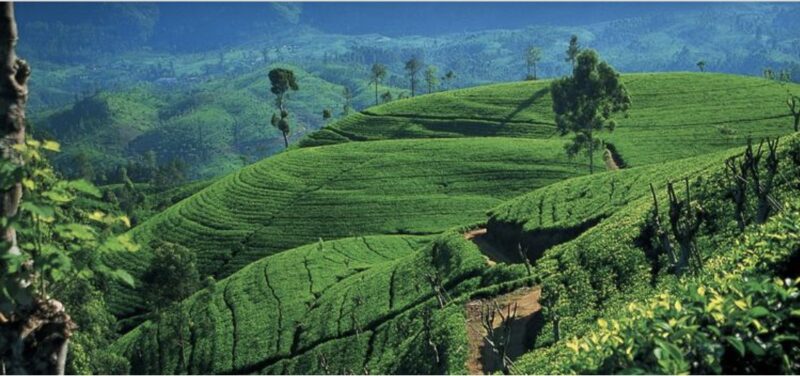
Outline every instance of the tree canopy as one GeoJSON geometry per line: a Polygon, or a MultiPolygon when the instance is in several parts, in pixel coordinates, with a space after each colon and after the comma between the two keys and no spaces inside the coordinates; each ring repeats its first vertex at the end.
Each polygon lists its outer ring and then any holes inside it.
{"type": "Polygon", "coordinates": [[[577,57],[577,63],[573,70],[572,76],[563,78],[553,81],[550,88],[553,100],[553,110],[555,114],[555,121],[558,129],[562,135],[573,133],[574,137],[572,142],[566,145],[567,154],[574,156],[584,149],[587,153],[589,158],[590,172],[593,172],[593,158],[594,150],[601,146],[601,141],[595,137],[594,133],[606,130],[613,131],[616,124],[612,118],[614,114],[627,111],[631,103],[627,90],[620,80],[619,75],[612,67],[605,62],[600,60],[596,52],[592,50],[584,50],[577,57]]]}
{"type": "Polygon", "coordinates": [[[435,91],[439,84],[439,79],[437,75],[437,69],[434,65],[429,65],[425,72],[425,80],[427,84],[428,88],[428,93],[431,93],[435,91]]]}
{"type": "Polygon", "coordinates": [[[423,61],[417,57],[413,57],[405,63],[405,69],[409,77],[410,81],[411,95],[414,96],[416,91],[417,75],[424,65],[423,61]]]}
{"type": "Polygon", "coordinates": [[[288,69],[280,68],[275,68],[270,71],[268,75],[271,85],[270,91],[276,95],[276,102],[279,109],[284,110],[284,95],[290,90],[295,91],[300,90],[293,71],[288,69]]]}
{"type": "Polygon", "coordinates": [[[578,38],[576,35],[572,35],[570,39],[568,48],[566,52],[566,56],[565,61],[570,62],[573,68],[575,68],[576,60],[581,50],[580,46],[578,42],[578,38]]]}
{"type": "Polygon", "coordinates": [[[371,69],[370,83],[374,84],[375,90],[375,105],[379,104],[378,91],[378,87],[387,74],[387,69],[385,65],[378,63],[374,63],[371,69]]]}
{"type": "Polygon", "coordinates": [[[542,57],[542,51],[540,48],[531,46],[526,51],[526,58],[528,80],[529,79],[537,80],[537,72],[536,67],[538,63],[542,57]],[[533,74],[531,77],[531,68],[533,68],[533,74]]]}

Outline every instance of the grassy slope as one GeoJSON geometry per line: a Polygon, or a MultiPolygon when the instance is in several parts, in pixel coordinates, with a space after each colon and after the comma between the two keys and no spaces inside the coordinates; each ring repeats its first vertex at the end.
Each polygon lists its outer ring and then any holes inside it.
{"type": "MultiPolygon", "coordinates": [[[[198,253],[200,274],[224,277],[262,257],[321,239],[335,239],[354,235],[440,232],[452,226],[482,220],[487,209],[524,192],[584,173],[585,165],[566,161],[559,143],[540,140],[497,138],[493,139],[405,140],[349,144],[318,148],[303,148],[280,154],[248,167],[217,182],[208,188],[168,209],[133,230],[133,237],[142,244],[159,239],[184,245],[198,253]]],[[[148,261],[146,252],[135,255],[122,255],[115,263],[137,273],[148,261]]],[[[121,314],[137,302],[126,294],[115,294],[110,301],[121,314]]]]}
{"type": "Polygon", "coordinates": [[[133,373],[241,373],[258,372],[322,373],[319,356],[327,357],[330,362],[329,371],[341,373],[357,369],[386,370],[401,366],[397,352],[410,351],[407,337],[421,330],[414,318],[433,303],[424,273],[437,273],[448,287],[454,288],[486,267],[479,252],[457,236],[455,241],[424,246],[431,237],[406,235],[358,237],[304,246],[259,260],[185,301],[182,306],[195,323],[192,327],[166,320],[148,322],[129,333],[115,344],[115,349],[132,359],[133,373]],[[189,340],[183,350],[185,363],[180,363],[180,349],[169,340],[182,335],[189,340]]]}
{"type": "MultiPolygon", "coordinates": [[[[618,128],[612,133],[600,136],[615,145],[627,164],[632,166],[660,162],[721,150],[742,144],[748,136],[755,138],[784,134],[791,129],[791,119],[784,103],[787,89],[797,90],[797,84],[782,84],[758,78],[709,73],[661,73],[657,74],[630,74],[622,76],[634,103],[628,117],[618,119],[618,128]]],[[[559,138],[554,126],[547,81],[512,83],[457,90],[398,101],[369,109],[363,113],[345,118],[308,137],[300,145],[319,145],[352,140],[356,141],[382,139],[440,137],[489,136],[544,138],[559,138]]]]}
{"type": "MultiPolygon", "coordinates": [[[[422,246],[430,237],[373,236],[308,245],[259,260],[182,303],[195,323],[194,329],[168,320],[146,323],[117,342],[115,349],[133,360],[135,373],[199,372],[204,373],[351,373],[358,370],[382,373],[465,373],[466,330],[463,303],[468,299],[495,294],[531,280],[521,265],[489,267],[473,244],[464,240],[458,228],[434,237],[432,243],[422,246]],[[453,302],[445,309],[437,310],[425,275],[436,270],[441,274],[453,302]],[[182,351],[187,364],[181,365],[178,347],[169,341],[179,332],[189,341],[182,351]],[[443,357],[438,365],[431,356],[428,339],[436,343],[443,357]],[[433,309],[432,333],[424,331],[425,309],[433,309]]],[[[608,197],[605,193],[577,199],[569,193],[584,191],[587,178],[576,178],[539,189],[494,211],[499,214],[515,204],[526,207],[533,197],[551,197],[561,212],[574,213],[576,218],[589,218],[596,213],[585,208],[599,208],[610,217],[571,241],[549,250],[533,267],[533,277],[545,288],[545,299],[552,299],[551,310],[561,316],[562,339],[580,335],[599,316],[613,315],[622,304],[653,294],[651,266],[637,240],[643,222],[652,205],[650,197],[641,197],[640,187],[651,181],[657,186],[660,201],[665,202],[664,183],[685,177],[702,178],[696,188],[708,209],[728,210],[717,182],[725,158],[741,153],[741,148],[685,160],[596,175],[599,190],[612,178],[624,189],[616,190],[614,209],[603,209],[608,197]]],[[[533,336],[537,349],[518,361],[518,372],[561,372],[558,367],[559,361],[546,355],[563,348],[563,342],[552,347],[552,316],[545,316],[545,329],[533,336]]],[[[718,257],[719,245],[733,242],[734,235],[723,218],[704,231],[699,241],[705,257],[718,257]]],[[[798,201],[798,193],[782,182],[776,195],[781,202],[798,201]]],[[[785,173],[790,172],[785,156],[781,161],[785,173]]]]}
{"type": "MultiPolygon", "coordinates": [[[[531,153],[533,142],[559,154],[561,141],[548,142],[505,138],[409,140],[354,143],[318,148],[302,148],[273,157],[228,177],[143,225],[137,234],[146,240],[157,229],[162,235],[202,241],[201,235],[211,233],[229,243],[241,238],[263,249],[285,238],[311,244],[328,226],[320,226],[320,217],[329,219],[325,224],[354,234],[441,230],[457,225],[476,222],[483,218],[477,206],[473,214],[463,214],[463,203],[483,195],[482,205],[510,196],[513,192],[543,186],[537,165],[521,175],[533,180],[508,188],[520,175],[509,174],[503,184],[485,182],[480,175],[463,175],[467,171],[497,172],[497,164],[518,172],[528,163],[520,152],[541,163],[542,148],[531,153]],[[252,237],[232,226],[242,222],[260,222],[281,232],[255,231],[252,237]],[[441,202],[441,189],[452,187],[467,201],[441,202]],[[468,180],[469,184],[442,183],[441,177],[454,172],[468,180]],[[419,212],[433,214],[455,207],[450,216],[421,216],[405,209],[427,209],[419,212]],[[268,205],[256,202],[308,204],[301,208],[278,204],[279,218],[268,205]],[[298,197],[289,189],[302,179],[313,179],[303,183],[298,197]],[[385,198],[398,196],[404,199],[386,205],[385,198]],[[237,212],[241,216],[222,221],[237,212]],[[402,218],[406,227],[397,227],[402,218]],[[437,192],[425,196],[419,192],[437,192]]],[[[548,250],[533,271],[543,285],[546,300],[559,293],[554,306],[561,316],[563,336],[578,334],[605,310],[614,308],[630,294],[649,294],[650,265],[635,240],[650,205],[649,197],[642,197],[646,182],[653,182],[662,189],[665,182],[687,176],[713,176],[722,167],[724,158],[739,151],[723,152],[712,155],[594,176],[599,187],[622,187],[610,196],[619,200],[608,204],[604,193],[585,198],[587,178],[572,179],[514,201],[523,209],[502,206],[492,211],[495,220],[527,224],[527,230],[536,229],[538,213],[525,210],[538,204],[537,197],[547,197],[561,214],[569,213],[562,222],[543,223],[542,228],[556,228],[582,222],[597,214],[586,207],[593,207],[610,217],[571,241],[548,250]]],[[[314,304],[306,311],[297,313],[301,324],[298,348],[288,353],[263,349],[256,355],[222,357],[230,346],[220,339],[207,346],[222,346],[219,359],[209,352],[203,357],[212,363],[195,370],[287,372],[354,372],[366,365],[376,372],[463,372],[463,356],[455,351],[465,340],[460,334],[463,313],[457,304],[440,312],[441,336],[455,355],[443,364],[430,365],[420,333],[420,312],[409,307],[404,312],[386,311],[369,304],[365,316],[350,316],[351,330],[331,329],[330,308],[323,312],[314,304]],[[327,371],[322,365],[333,364],[327,371]]],[[[488,268],[480,261],[474,267],[483,277],[455,282],[450,291],[459,300],[482,288],[521,278],[519,266],[488,268]]],[[[409,260],[436,255],[436,249],[458,249],[439,261],[456,261],[454,254],[480,259],[476,249],[455,231],[441,235],[436,245],[408,255],[409,260]]],[[[348,302],[345,292],[360,286],[367,289],[384,287],[391,269],[376,267],[362,275],[368,279],[319,298],[319,305],[330,299],[339,302],[340,312],[347,312],[357,299],[348,302]]],[[[155,341],[152,330],[145,324],[117,345],[128,348],[138,341],[155,341]]],[[[253,288],[223,289],[221,305],[237,305],[232,295],[252,293],[253,288]]],[[[224,250],[223,244],[199,244],[208,250],[203,267],[219,265],[213,251],[224,250]]],[[[548,321],[536,346],[547,347],[552,341],[552,321],[548,321]]],[[[158,368],[140,368],[152,372],[170,372],[176,365],[160,365],[151,358],[144,361],[158,368]]],[[[258,257],[248,247],[227,258],[258,257]]],[[[216,324],[215,335],[229,335],[225,319],[216,324]]],[[[403,280],[406,289],[414,281],[425,283],[419,274],[403,280]]],[[[417,288],[410,298],[432,300],[417,288]]],[[[225,281],[239,280],[250,267],[246,267],[225,281]]],[[[120,295],[116,303],[136,300],[133,296],[120,295]]],[[[269,263],[270,258],[294,254],[292,250],[259,261],[269,263]]],[[[459,273],[460,267],[445,267],[441,270],[459,273]]],[[[718,191],[720,186],[705,184],[705,188],[718,191]]],[[[161,349],[157,342],[143,348],[161,349]]],[[[703,123],[702,116],[691,123],[703,123]]],[[[696,153],[716,150],[708,147],[696,153]]],[[[273,306],[265,302],[260,309],[273,306]]],[[[704,246],[714,246],[704,239],[704,246]]],[[[438,264],[435,257],[428,264],[438,264]]]]}
{"type": "MultiPolygon", "coordinates": [[[[652,197],[648,195],[631,201],[574,240],[551,248],[537,263],[535,270],[540,275],[543,292],[543,305],[550,305],[544,316],[545,323],[534,343],[536,349],[523,356],[517,363],[517,373],[569,373],[570,352],[565,345],[571,338],[587,338],[598,329],[597,318],[625,319],[625,307],[632,303],[643,303],[665,291],[685,283],[662,269],[658,271],[646,256],[648,238],[643,238],[645,223],[653,207],[652,197]],[[555,342],[553,320],[556,314],[560,319],[560,341],[555,342]]],[[[667,198],[665,183],[689,177],[694,198],[706,211],[706,220],[695,240],[698,251],[705,262],[699,276],[706,277],[729,273],[739,273],[757,269],[764,264],[741,258],[747,253],[737,250],[743,242],[748,247],[775,246],[788,237],[780,231],[787,231],[777,222],[765,226],[751,225],[741,235],[736,227],[724,169],[724,160],[733,156],[741,156],[743,150],[739,148],[725,153],[698,157],[690,160],[705,168],[687,169],[685,161],[662,164],[652,181],[639,181],[639,187],[651,182],[656,186],[663,224],[668,222],[665,214],[667,198]]],[[[795,134],[783,137],[779,149],[779,173],[771,197],[784,208],[784,213],[796,218],[800,195],[797,189],[800,175],[796,158],[800,149],[800,138],[795,134]]],[[[782,258],[769,259],[775,270],[793,268],[789,261],[798,257],[798,248],[782,250],[782,258]]],[[[755,204],[752,190],[748,195],[751,216],[755,204]]],[[[679,184],[675,191],[682,196],[686,190],[679,184]]],[[[585,202],[571,200],[577,208],[585,206],[585,202]]],[[[632,189],[632,198],[641,195],[632,189]]],[[[634,174],[629,174],[630,179],[637,180],[634,174]]],[[[527,231],[537,231],[534,225],[527,231]]],[[[581,179],[573,179],[577,186],[581,179]]],[[[565,202],[566,209],[572,204],[565,202]]],[[[786,219],[774,218],[779,222],[786,219]]]]}

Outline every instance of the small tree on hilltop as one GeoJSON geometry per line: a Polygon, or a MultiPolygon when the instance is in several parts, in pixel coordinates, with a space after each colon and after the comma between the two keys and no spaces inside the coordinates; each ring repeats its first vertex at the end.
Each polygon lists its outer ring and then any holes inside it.
{"type": "Polygon", "coordinates": [[[427,84],[428,88],[428,93],[431,93],[435,91],[439,84],[439,80],[437,76],[437,69],[434,65],[429,65],[425,72],[425,80],[427,84]]]}
{"type": "Polygon", "coordinates": [[[343,99],[343,103],[342,107],[344,116],[347,116],[352,108],[353,92],[349,89],[350,88],[345,86],[342,92],[343,99]]]}
{"type": "Polygon", "coordinates": [[[595,149],[601,146],[601,140],[595,137],[595,133],[607,129],[612,132],[616,124],[612,118],[614,114],[621,112],[626,113],[630,105],[630,99],[624,85],[620,82],[618,73],[608,64],[599,60],[597,53],[592,50],[587,50],[580,53],[577,58],[577,64],[573,70],[573,76],[555,80],[551,85],[551,92],[553,99],[553,108],[557,127],[562,134],[573,133],[574,137],[572,142],[566,145],[567,155],[574,156],[584,149],[589,157],[590,174],[594,172],[593,156],[595,149]]]}
{"type": "Polygon", "coordinates": [[[322,115],[323,120],[326,124],[332,117],[332,113],[330,109],[326,108],[324,110],[323,108],[322,115]]]}
{"type": "Polygon", "coordinates": [[[446,90],[450,88],[450,86],[455,79],[456,77],[455,71],[449,70],[446,74],[441,77],[443,78],[441,78],[446,90]]]}
{"type": "Polygon", "coordinates": [[[701,60],[696,63],[696,64],[700,72],[705,72],[706,64],[707,63],[703,60],[701,60]]]}
{"type": "Polygon", "coordinates": [[[379,104],[379,100],[378,87],[387,74],[387,68],[382,64],[377,63],[372,66],[371,70],[370,83],[374,84],[375,90],[375,104],[377,105],[379,104]]]}
{"type": "Polygon", "coordinates": [[[268,75],[271,83],[271,92],[276,95],[276,105],[280,111],[285,111],[285,96],[289,90],[296,91],[299,89],[295,76],[292,70],[280,68],[276,68],[271,70],[268,75]]]}
{"type": "Polygon", "coordinates": [[[527,67],[527,80],[537,80],[537,65],[540,60],[542,56],[542,52],[540,48],[531,46],[527,49],[525,54],[527,67]],[[533,68],[533,75],[531,75],[531,68],[533,68]]]}
{"type": "Polygon", "coordinates": [[[409,78],[410,82],[411,96],[415,96],[416,90],[416,86],[418,81],[417,76],[422,68],[424,63],[417,57],[413,57],[405,63],[405,69],[409,78]]]}
{"type": "Polygon", "coordinates": [[[389,91],[387,91],[382,94],[381,95],[381,99],[382,103],[387,103],[392,101],[393,100],[393,96],[391,92],[389,91]]]}
{"type": "Polygon", "coordinates": [[[565,61],[569,62],[574,69],[576,62],[577,57],[581,50],[580,46],[578,42],[578,38],[576,35],[572,35],[570,39],[568,48],[566,52],[566,56],[565,61]]]}

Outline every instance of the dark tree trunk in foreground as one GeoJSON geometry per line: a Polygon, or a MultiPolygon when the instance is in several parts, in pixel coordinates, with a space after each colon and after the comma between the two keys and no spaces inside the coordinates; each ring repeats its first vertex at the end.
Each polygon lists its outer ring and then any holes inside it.
{"type": "MultiPolygon", "coordinates": [[[[74,325],[61,303],[56,300],[45,297],[34,296],[33,300],[26,304],[20,303],[0,310],[0,374],[63,374],[66,360],[68,340],[74,325]]],[[[2,2],[0,6],[0,151],[2,158],[13,163],[23,163],[14,146],[25,142],[25,108],[28,96],[27,80],[30,75],[30,69],[27,63],[16,56],[15,48],[18,37],[13,5],[9,2],[2,2]]],[[[11,218],[17,215],[22,195],[22,186],[18,183],[1,192],[0,213],[4,218],[11,218]]],[[[8,248],[5,252],[12,255],[20,255],[15,229],[11,227],[2,228],[2,239],[8,248]]],[[[20,275],[15,282],[22,288],[28,288],[30,282],[20,275]]]]}
{"type": "MultiPolygon", "coordinates": [[[[0,23],[0,116],[0,151],[3,159],[19,162],[16,151],[13,150],[14,145],[24,143],[25,133],[25,106],[28,94],[27,89],[27,80],[31,70],[24,61],[17,58],[15,51],[17,39],[17,29],[14,17],[13,4],[4,2],[1,6],[0,23]]],[[[22,194],[21,184],[17,183],[10,189],[2,192],[2,216],[9,218],[16,216],[22,194]]],[[[3,233],[3,239],[11,245],[10,252],[18,253],[15,228],[7,227],[3,233]]]]}

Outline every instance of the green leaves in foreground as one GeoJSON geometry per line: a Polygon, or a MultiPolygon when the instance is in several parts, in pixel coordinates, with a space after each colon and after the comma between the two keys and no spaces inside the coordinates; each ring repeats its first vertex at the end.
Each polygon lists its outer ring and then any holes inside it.
{"type": "Polygon", "coordinates": [[[99,274],[133,285],[133,279],[126,271],[109,267],[102,262],[103,253],[135,250],[136,246],[125,236],[118,237],[113,234],[130,227],[130,221],[125,216],[116,216],[97,211],[87,212],[76,205],[76,200],[82,196],[101,197],[100,191],[86,180],[62,181],[45,158],[45,152],[56,152],[60,149],[57,143],[50,141],[42,142],[29,140],[16,148],[24,164],[19,165],[3,161],[0,170],[2,180],[7,187],[19,182],[23,188],[23,195],[18,214],[11,219],[3,218],[0,226],[17,228],[19,252],[4,252],[2,257],[5,268],[0,276],[0,287],[4,303],[3,309],[10,309],[17,304],[29,302],[35,296],[46,296],[53,290],[58,289],[61,282],[69,278],[87,279],[99,274]],[[29,285],[20,284],[19,280],[30,281],[29,285]]]}
{"type": "Polygon", "coordinates": [[[743,373],[784,374],[800,372],[800,303],[800,278],[784,278],[774,276],[787,272],[786,266],[800,247],[800,211],[791,207],[788,213],[780,213],[766,226],[751,236],[743,237],[742,242],[728,253],[710,262],[708,268],[721,271],[714,276],[676,283],[671,289],[644,303],[629,303],[625,314],[611,320],[599,319],[595,332],[581,338],[567,341],[569,370],[578,373],[663,373],[671,374],[706,373],[738,374],[743,373]]]}
{"type": "Polygon", "coordinates": [[[598,331],[582,339],[569,341],[566,346],[573,351],[572,370],[579,373],[662,373],[671,374],[704,373],[795,373],[799,370],[796,360],[800,352],[797,347],[800,343],[800,303],[797,298],[800,279],[763,279],[745,280],[725,286],[706,287],[701,284],[688,284],[681,292],[682,297],[664,293],[647,305],[631,303],[628,307],[630,319],[623,321],[598,319],[598,331]]]}

